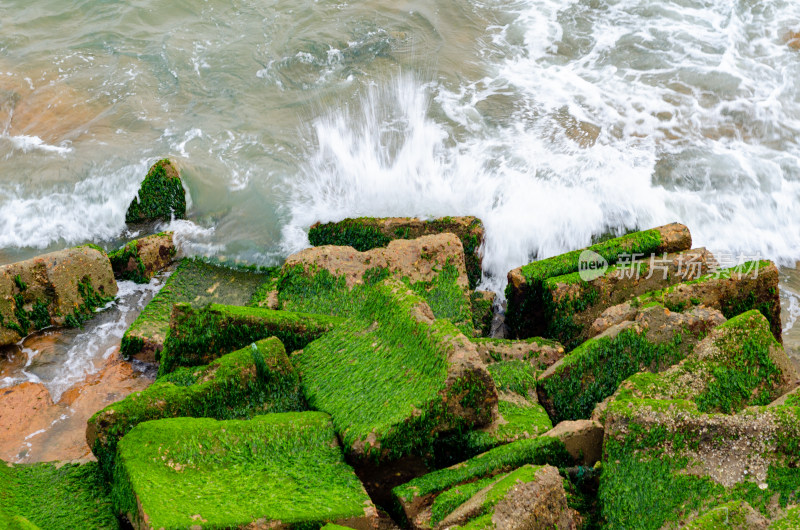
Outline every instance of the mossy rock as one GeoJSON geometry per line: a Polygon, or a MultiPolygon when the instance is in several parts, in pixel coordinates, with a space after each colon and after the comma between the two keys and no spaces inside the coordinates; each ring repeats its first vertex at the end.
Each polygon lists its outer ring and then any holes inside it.
{"type": "MultiPolygon", "coordinates": [[[[274,282],[278,309],[291,311],[347,317],[357,313],[369,298],[371,290],[375,284],[393,275],[387,267],[370,267],[356,277],[340,274],[333,274],[329,270],[312,265],[289,264],[285,266],[274,282]]],[[[447,319],[468,337],[473,335],[471,306],[467,290],[460,283],[459,269],[448,261],[440,268],[432,269],[429,280],[412,282],[408,277],[400,276],[403,282],[426,301],[437,319],[447,319]]]]}
{"type": "Polygon", "coordinates": [[[179,416],[223,419],[246,418],[265,413],[299,411],[306,409],[300,390],[298,377],[292,366],[280,341],[273,337],[261,340],[235,352],[223,356],[206,366],[179,369],[160,379],[144,391],[134,393],[94,414],[88,421],[86,433],[88,443],[106,475],[110,478],[118,441],[137,424],[145,421],[179,416]]]}
{"type": "Polygon", "coordinates": [[[415,239],[422,236],[444,233],[452,233],[459,237],[463,246],[470,289],[474,289],[481,280],[482,255],[481,248],[484,238],[484,228],[481,220],[474,217],[446,217],[426,221],[414,218],[349,218],[341,221],[322,224],[318,222],[309,229],[309,240],[313,246],[329,245],[350,246],[361,252],[380,247],[385,247],[392,241],[398,239],[415,239]]]}
{"type": "Polygon", "coordinates": [[[776,340],[781,341],[781,330],[779,284],[779,273],[777,267],[770,261],[763,260],[748,262],[703,276],[698,279],[679,283],[668,288],[639,296],[624,304],[607,310],[599,317],[609,325],[626,313],[653,304],[659,304],[675,312],[682,312],[693,307],[702,307],[717,309],[728,319],[754,309],[759,310],[769,321],[771,330],[776,340]]]}
{"type": "Polygon", "coordinates": [[[108,254],[116,279],[130,280],[141,284],[148,283],[155,275],[173,262],[176,252],[172,232],[164,232],[131,241],[119,249],[108,254]]]}
{"type": "Polygon", "coordinates": [[[666,524],[678,526],[695,513],[701,513],[727,501],[745,501],[768,519],[775,515],[774,503],[782,507],[800,502],[800,475],[796,468],[800,460],[800,408],[788,405],[753,407],[769,402],[789,389],[796,376],[786,355],[771,333],[768,320],[754,309],[731,320],[717,328],[681,363],[660,374],[639,373],[626,380],[601,412],[605,427],[604,460],[600,493],[603,514],[610,528],[661,528],[666,524]],[[650,515],[642,520],[642,512],[650,515]]]}
{"type": "Polygon", "coordinates": [[[225,354],[246,346],[255,341],[274,336],[281,341],[289,352],[299,350],[330,331],[342,322],[341,318],[324,315],[289,312],[249,307],[212,304],[201,309],[194,309],[190,304],[175,304],[169,330],[160,359],[159,378],[182,367],[201,366],[225,354]]]}
{"type": "Polygon", "coordinates": [[[740,501],[730,501],[714,508],[692,520],[690,523],[683,527],[686,530],[712,530],[722,528],[729,528],[733,530],[750,530],[754,528],[767,528],[767,523],[764,517],[750,506],[747,502],[739,500],[740,501]]]}
{"type": "Polygon", "coordinates": [[[641,400],[654,401],[685,400],[700,412],[734,413],[748,406],[769,404],[792,388],[797,376],[794,368],[782,347],[771,334],[768,321],[760,312],[753,310],[730,320],[714,329],[694,350],[685,360],[659,374],[639,373],[628,378],[615,393],[606,412],[620,413],[625,410],[628,402],[641,400]]]}
{"type": "Polygon", "coordinates": [[[111,301],[117,293],[117,287],[108,258],[103,251],[88,245],[84,245],[47,254],[25,261],[0,266],[0,346],[14,344],[32,332],[51,326],[63,326],[78,327],[93,316],[96,310],[111,301]]]}
{"type": "Polygon", "coordinates": [[[497,398],[494,386],[473,345],[448,320],[436,320],[427,304],[401,281],[389,279],[364,290],[355,310],[348,319],[291,358],[300,373],[304,394],[310,407],[330,413],[346,450],[356,459],[393,460],[409,454],[423,455],[430,450],[433,441],[440,433],[490,424],[497,398]]]}
{"type": "Polygon", "coordinates": [[[748,503],[765,520],[781,519],[784,509],[800,503],[800,475],[796,467],[800,458],[800,410],[796,407],[753,407],[733,415],[700,413],[689,400],[641,400],[627,402],[624,413],[617,410],[607,412],[606,433],[599,497],[607,529],[653,529],[681,527],[699,513],[711,512],[688,528],[719,528],[712,523],[721,515],[712,509],[725,503],[748,503]]]}
{"type": "Polygon", "coordinates": [[[173,218],[183,220],[186,216],[186,201],[185,192],[178,171],[169,159],[163,159],[156,162],[150,169],[144,179],[137,195],[130,204],[126,213],[125,223],[139,223],[160,220],[169,221],[173,218]]]}
{"type": "Polygon", "coordinates": [[[571,350],[591,336],[590,332],[593,322],[605,310],[639,295],[666,288],[686,280],[693,280],[705,275],[716,262],[712,254],[705,249],[701,248],[678,253],[645,256],[638,260],[627,259],[611,266],[600,276],[582,278],[580,271],[548,278],[542,281],[539,302],[532,310],[542,315],[541,327],[535,331],[543,336],[557,340],[571,350]]]}
{"type": "Polygon", "coordinates": [[[646,255],[685,251],[691,248],[691,235],[685,226],[675,223],[668,225],[611,239],[584,249],[578,250],[550,258],[534,262],[509,272],[506,293],[508,304],[506,314],[506,323],[509,327],[513,336],[519,338],[542,336],[546,331],[547,323],[542,302],[546,289],[544,283],[551,278],[579,272],[581,254],[585,249],[596,253],[610,265],[614,265],[617,261],[635,254],[646,255]]]}
{"type": "Polygon", "coordinates": [[[485,487],[446,516],[441,522],[441,527],[480,530],[495,529],[520,530],[528,528],[556,528],[571,529],[578,528],[582,517],[569,507],[566,493],[561,476],[556,468],[551,466],[535,466],[527,464],[503,476],[493,483],[485,487]]]}
{"type": "Polygon", "coordinates": [[[553,425],[545,409],[537,402],[536,391],[536,371],[528,362],[517,360],[492,363],[487,368],[498,391],[498,416],[490,425],[478,429],[461,431],[437,440],[435,446],[435,465],[439,467],[470,458],[498,446],[522,439],[536,437],[552,429],[553,425]]]}
{"type": "Polygon", "coordinates": [[[433,503],[435,497],[445,491],[457,486],[516,469],[526,464],[564,466],[568,465],[573,461],[561,441],[550,437],[539,437],[520,440],[493,449],[468,460],[414,479],[405,484],[393,488],[392,493],[401,517],[412,522],[419,514],[433,503]]]}
{"type": "Polygon", "coordinates": [[[298,412],[262,415],[249,420],[224,420],[189,418],[173,418],[140,423],[119,442],[112,493],[116,509],[127,516],[137,528],[181,528],[318,527],[330,522],[366,529],[377,523],[377,512],[353,470],[345,463],[328,415],[320,412],[298,412]]]}
{"type": "Polygon", "coordinates": [[[84,464],[58,463],[45,463],[8,465],[0,460],[0,528],[15,530],[33,530],[39,528],[47,530],[99,529],[118,529],[119,525],[97,463],[91,462],[84,464]]]}
{"type": "Polygon", "coordinates": [[[712,316],[698,320],[679,314],[672,314],[663,307],[653,306],[647,310],[652,314],[652,320],[646,315],[636,322],[626,322],[608,329],[602,334],[585,342],[540,375],[537,387],[539,400],[555,422],[588,418],[597,403],[612,395],[623,381],[630,376],[641,371],[657,372],[665,370],[683,359],[706,333],[725,318],[712,316]]]}
{"type": "Polygon", "coordinates": [[[246,305],[259,287],[269,277],[269,273],[240,268],[217,265],[198,259],[185,258],[180,262],[163,287],[145,307],[123,336],[121,344],[121,353],[125,359],[136,359],[151,362],[158,361],[169,329],[171,313],[174,305],[180,303],[187,303],[196,308],[203,307],[211,303],[238,305],[246,305]]]}
{"type": "Polygon", "coordinates": [[[565,354],[565,348],[557,342],[552,340],[534,337],[527,339],[517,340],[493,338],[476,338],[472,339],[477,348],[482,360],[488,364],[504,361],[512,361],[516,360],[523,361],[540,370],[544,370],[562,358],[565,354]]]}
{"type": "Polygon", "coordinates": [[[476,336],[487,337],[491,335],[494,312],[493,308],[496,297],[496,293],[489,291],[473,291],[470,296],[473,324],[476,336]]]}

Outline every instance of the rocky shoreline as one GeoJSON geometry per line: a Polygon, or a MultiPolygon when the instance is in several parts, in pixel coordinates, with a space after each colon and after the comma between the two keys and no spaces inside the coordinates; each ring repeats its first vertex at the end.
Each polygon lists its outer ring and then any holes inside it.
{"type": "MultiPolygon", "coordinates": [[[[91,244],[0,267],[0,344],[13,344],[37,330],[81,325],[118,292],[115,278],[146,283],[167,266],[175,270],[122,337],[119,356],[55,405],[44,388],[29,383],[0,391],[0,452],[16,451],[23,433],[48,424],[62,406],[82,409],[86,445],[67,439],[59,462],[0,465],[0,528],[412,528],[416,529],[661,528],[800,528],[800,380],[782,345],[778,271],[770,261],[750,262],[725,270],[706,249],[693,249],[689,229],[676,223],[615,238],[509,271],[504,314],[491,293],[476,291],[481,272],[482,221],[471,216],[429,220],[360,218],[312,226],[308,237],[314,246],[289,257],[281,267],[259,268],[177,257],[169,232],[139,238],[110,254],[91,244]],[[129,377],[131,359],[159,366],[156,381],[129,377]],[[585,275],[586,255],[603,262],[603,269],[585,275]],[[25,407],[37,410],[28,417],[7,414],[25,407]]],[[[176,169],[164,159],[151,169],[127,219],[139,223],[185,215],[185,200],[176,169]]]]}

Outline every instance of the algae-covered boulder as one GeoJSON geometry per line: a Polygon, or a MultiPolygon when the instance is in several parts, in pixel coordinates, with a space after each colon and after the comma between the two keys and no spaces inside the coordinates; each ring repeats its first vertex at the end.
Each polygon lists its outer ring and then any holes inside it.
{"type": "Polygon", "coordinates": [[[136,528],[275,528],[318,527],[329,522],[365,530],[377,525],[377,511],[352,469],[345,463],[328,415],[320,412],[298,412],[262,415],[248,420],[224,420],[189,418],[173,418],[140,423],[119,442],[112,492],[116,509],[127,516],[136,528]]]}
{"type": "Polygon", "coordinates": [[[611,402],[631,399],[686,400],[693,402],[699,411],[731,413],[751,405],[767,405],[794,387],[797,375],[782,346],[772,337],[768,321],[759,311],[751,310],[715,328],[694,350],[686,359],[659,374],[641,373],[632,376],[623,383],[613,397],[611,402]]]}
{"type": "Polygon", "coordinates": [[[202,309],[194,309],[188,304],[176,304],[174,308],[170,324],[170,329],[160,357],[159,376],[170,373],[182,367],[203,365],[227,353],[267,337],[278,337],[289,352],[299,350],[331,330],[344,319],[336,317],[248,307],[212,304],[202,309]]]}
{"type": "Polygon", "coordinates": [[[552,429],[553,425],[545,409],[537,402],[536,387],[536,371],[529,363],[519,360],[492,362],[487,368],[498,391],[498,415],[490,425],[470,430],[463,430],[449,436],[442,437],[436,441],[435,458],[437,466],[445,465],[469,458],[503,444],[507,444],[516,440],[535,437],[552,429]]]}
{"type": "MultiPolygon", "coordinates": [[[[280,275],[260,292],[268,294],[274,292],[277,299],[276,307],[285,310],[335,315],[345,317],[357,311],[373,285],[390,276],[401,279],[428,303],[436,318],[448,319],[468,337],[474,334],[472,306],[468,289],[460,241],[452,234],[447,233],[433,236],[426,236],[413,240],[392,241],[387,248],[377,248],[367,252],[359,252],[350,247],[325,246],[308,249],[288,257],[280,275]]],[[[263,305],[254,299],[251,305],[263,305]]]]}
{"type": "Polygon", "coordinates": [[[775,518],[783,508],[800,501],[800,475],[796,472],[800,459],[797,442],[800,437],[800,408],[789,405],[753,407],[771,402],[793,385],[795,374],[780,344],[775,340],[763,315],[753,310],[730,320],[710,333],[683,362],[660,374],[639,373],[626,380],[601,411],[605,428],[604,459],[600,493],[603,515],[611,528],[660,528],[666,524],[677,526],[697,514],[729,501],[745,501],[768,518],[775,518]]]}
{"type": "Polygon", "coordinates": [[[536,337],[522,340],[496,339],[492,338],[477,338],[473,340],[482,359],[487,363],[516,360],[524,361],[539,369],[544,370],[562,358],[565,354],[564,346],[555,341],[536,337]]]}
{"type": "Polygon", "coordinates": [[[724,316],[729,319],[752,309],[758,309],[769,321],[772,332],[777,340],[781,340],[780,302],[779,293],[779,275],[777,267],[770,261],[750,261],[734,267],[719,270],[695,280],[680,283],[665,289],[644,294],[622,304],[610,308],[603,312],[592,325],[593,333],[627,319],[637,312],[637,308],[657,303],[673,311],[680,312],[692,307],[703,306],[721,311],[724,316]]]}
{"type": "Polygon", "coordinates": [[[52,325],[57,326],[65,325],[76,327],[91,317],[96,309],[111,301],[118,291],[109,260],[104,252],[95,247],[87,245],[46,254],[29,260],[0,266],[0,346],[15,343],[32,332],[52,325]]]}
{"type": "Polygon", "coordinates": [[[687,525],[683,527],[686,530],[708,530],[716,528],[726,528],[734,530],[766,530],[769,525],[765,517],[746,502],[739,499],[739,501],[730,501],[720,505],[693,519],[687,525]]]}
{"type": "Polygon", "coordinates": [[[172,232],[164,232],[131,241],[121,248],[108,254],[115,276],[120,279],[131,280],[137,283],[148,283],[155,275],[173,262],[176,252],[172,232]]]}
{"type": "Polygon", "coordinates": [[[271,412],[286,412],[304,410],[305,406],[300,390],[298,378],[280,341],[273,337],[256,342],[242,349],[223,356],[206,366],[180,369],[160,379],[143,391],[134,393],[94,414],[87,423],[86,436],[87,442],[107,475],[111,474],[118,441],[137,424],[145,421],[178,416],[223,419],[244,418],[271,412]]]}
{"type": "Polygon", "coordinates": [[[67,530],[82,529],[115,530],[120,528],[97,463],[75,464],[58,462],[11,465],[0,460],[0,528],[12,530],[67,530]]]}
{"type": "Polygon", "coordinates": [[[709,272],[710,266],[716,266],[713,256],[704,248],[678,253],[645,256],[636,260],[628,258],[611,266],[602,274],[595,277],[577,272],[551,277],[542,281],[541,290],[536,304],[529,305],[529,310],[541,316],[539,332],[543,335],[558,340],[569,348],[573,348],[588,338],[591,324],[607,308],[628,300],[632,297],[668,287],[683,281],[695,280],[709,272]]]}
{"type": "Polygon", "coordinates": [[[485,487],[450,513],[440,523],[441,528],[457,528],[480,530],[496,529],[511,530],[556,528],[566,530],[573,530],[580,527],[582,521],[580,515],[568,506],[563,480],[555,467],[525,465],[502,477],[492,484],[485,487]]]}
{"type": "Polygon", "coordinates": [[[197,259],[183,259],[158,293],[147,305],[123,336],[121,344],[121,353],[125,359],[135,358],[139,360],[151,362],[159,360],[160,355],[169,326],[173,305],[180,303],[187,303],[196,308],[203,307],[211,303],[238,305],[245,305],[269,276],[269,272],[262,272],[213,264],[197,259]]]}
{"type": "Polygon", "coordinates": [[[567,451],[577,463],[586,466],[592,466],[602,458],[602,447],[604,435],[604,428],[597,420],[570,420],[560,422],[552,429],[543,435],[553,437],[563,442],[567,451]]]}
{"type": "Polygon", "coordinates": [[[310,407],[330,413],[346,450],[356,459],[392,460],[409,454],[424,453],[439,434],[459,429],[485,425],[491,422],[496,411],[497,395],[493,382],[472,344],[448,320],[436,320],[427,304],[401,281],[389,279],[364,290],[362,299],[353,315],[291,358],[300,372],[304,394],[310,407]]]}
{"type": "MultiPolygon", "coordinates": [[[[552,437],[539,437],[521,440],[497,447],[461,463],[423,475],[393,489],[392,493],[397,505],[402,511],[401,515],[409,521],[414,521],[420,513],[429,508],[439,495],[460,486],[516,469],[526,464],[564,466],[571,462],[571,458],[561,441],[552,437]]],[[[465,500],[472,496],[478,490],[474,490],[465,500]]]]}
{"type": "Polygon", "coordinates": [[[547,329],[549,320],[545,318],[543,302],[546,298],[545,282],[551,278],[578,273],[581,266],[581,255],[586,249],[610,265],[634,255],[659,255],[688,250],[691,246],[691,235],[685,226],[676,223],[632,234],[610,240],[579,250],[535,262],[513,270],[508,273],[506,322],[513,336],[520,338],[535,336],[543,336],[547,329]]]}
{"type": "MultiPolygon", "coordinates": [[[[609,528],[655,529],[680,526],[700,514],[729,502],[746,502],[768,520],[782,520],[785,509],[800,502],[800,474],[796,471],[800,457],[796,444],[800,433],[800,410],[796,407],[751,407],[734,415],[699,413],[694,403],[686,400],[620,400],[611,401],[606,412],[604,460],[599,493],[603,516],[609,528]]],[[[710,523],[718,519],[719,513],[710,513],[687,528],[718,528],[710,523]]],[[[729,506],[730,516],[738,512],[729,506]]]]}
{"type": "Polygon", "coordinates": [[[137,195],[130,204],[126,213],[125,223],[139,223],[160,220],[169,221],[173,218],[180,219],[185,218],[186,206],[185,192],[177,169],[169,159],[163,159],[156,162],[148,171],[137,195]]]}
{"type": "Polygon", "coordinates": [[[414,239],[422,236],[449,233],[455,234],[461,241],[465,255],[466,265],[470,288],[474,289],[481,280],[482,246],[484,235],[483,223],[475,217],[445,217],[426,221],[414,218],[364,218],[348,219],[338,222],[313,225],[309,231],[309,240],[313,246],[332,245],[349,246],[363,252],[378,247],[385,247],[392,241],[398,239],[414,239]]]}
{"type": "Polygon", "coordinates": [[[568,355],[551,366],[539,376],[537,387],[539,400],[555,422],[588,418],[597,403],[611,395],[626,378],[642,370],[654,372],[662,371],[683,359],[708,332],[725,320],[717,311],[691,311],[686,314],[674,313],[659,305],[652,305],[638,315],[637,320],[623,322],[608,329],[596,337],[585,342],[568,355]]]}

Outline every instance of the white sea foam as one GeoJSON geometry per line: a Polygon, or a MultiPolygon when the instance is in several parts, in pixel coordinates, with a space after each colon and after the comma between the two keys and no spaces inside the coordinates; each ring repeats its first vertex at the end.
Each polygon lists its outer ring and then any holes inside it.
{"type": "Polygon", "coordinates": [[[20,150],[25,153],[38,150],[38,151],[55,153],[61,155],[66,155],[74,150],[69,146],[69,142],[63,142],[59,145],[54,145],[48,144],[41,138],[37,136],[23,135],[9,135],[0,135],[0,141],[4,140],[9,141],[14,149],[20,150]]]}

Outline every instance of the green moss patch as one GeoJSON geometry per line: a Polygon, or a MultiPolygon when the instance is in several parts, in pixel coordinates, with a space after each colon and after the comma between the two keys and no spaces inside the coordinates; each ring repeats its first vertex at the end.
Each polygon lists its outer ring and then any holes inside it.
{"type": "Polygon", "coordinates": [[[131,281],[142,284],[148,283],[158,271],[171,263],[176,254],[176,249],[172,241],[173,232],[163,232],[128,242],[122,247],[108,254],[109,259],[116,278],[131,281]]]}
{"type": "Polygon", "coordinates": [[[159,368],[159,377],[172,372],[179,368],[203,365],[225,354],[267,337],[276,336],[290,352],[299,350],[328,332],[343,320],[335,317],[238,306],[227,306],[212,304],[198,311],[187,304],[176,304],[170,330],[166,340],[159,368]]]}
{"type": "Polygon", "coordinates": [[[51,463],[25,464],[9,466],[0,460],[0,528],[29,530],[40,528],[49,530],[98,529],[115,529],[119,528],[110,499],[97,464],[93,462],[82,464],[61,464],[51,463]]]}
{"type": "Polygon", "coordinates": [[[163,159],[156,162],[150,169],[144,179],[137,196],[131,202],[126,213],[126,223],[136,223],[160,220],[169,221],[173,218],[182,219],[186,217],[186,202],[185,193],[177,170],[169,159],[163,159]]]}
{"type": "Polygon", "coordinates": [[[394,239],[414,239],[421,236],[449,232],[459,237],[464,248],[466,267],[470,288],[474,289],[480,281],[482,273],[480,247],[483,241],[484,229],[481,221],[473,217],[445,217],[428,221],[421,221],[410,218],[395,218],[391,219],[375,218],[363,218],[347,219],[337,222],[313,225],[309,231],[309,240],[313,246],[329,245],[350,246],[361,252],[374,248],[387,246],[394,239]]]}
{"type": "Polygon", "coordinates": [[[622,413],[630,400],[686,400],[692,402],[700,412],[713,412],[732,413],[752,405],[767,405],[782,394],[785,389],[791,374],[785,354],[771,333],[767,320],[758,311],[753,310],[732,319],[715,329],[695,350],[686,360],[660,374],[636,374],[625,382],[610,406],[622,413]]]}
{"type": "Polygon", "coordinates": [[[298,378],[279,340],[273,337],[259,341],[237,351],[223,356],[206,366],[179,369],[160,379],[145,390],[130,395],[98,412],[88,421],[87,440],[105,473],[110,476],[119,439],[139,423],[150,420],[180,416],[191,417],[208,417],[218,419],[247,418],[257,414],[305,410],[305,404],[300,391],[298,378]]]}
{"type": "Polygon", "coordinates": [[[485,291],[473,291],[470,296],[473,324],[477,335],[485,337],[490,337],[494,315],[493,305],[494,301],[493,293],[488,293],[485,291]]]}
{"type": "Polygon", "coordinates": [[[347,320],[308,346],[292,359],[300,372],[305,396],[311,407],[330,413],[346,449],[361,457],[392,459],[412,453],[424,454],[439,432],[491,422],[491,399],[494,393],[488,374],[477,367],[465,368],[451,379],[450,355],[458,348],[467,348],[466,340],[448,320],[433,320],[425,302],[397,280],[388,280],[363,291],[363,297],[347,320]]]}
{"type": "Polygon", "coordinates": [[[515,469],[525,464],[567,466],[572,460],[561,441],[549,436],[516,441],[493,449],[468,460],[450,467],[432,472],[393,489],[392,494],[408,516],[416,512],[426,499],[456,486],[515,469]]]}
{"type": "Polygon", "coordinates": [[[288,526],[318,527],[325,523],[373,518],[375,509],[355,473],[344,461],[328,415],[316,412],[266,414],[249,420],[218,421],[211,419],[175,418],[140,423],[120,441],[113,486],[114,507],[140,525],[146,520],[150,528],[236,528],[279,521],[288,526]]]}
{"type": "Polygon", "coordinates": [[[267,274],[243,269],[218,266],[199,259],[183,259],[160,291],[147,305],[123,336],[121,346],[121,352],[124,358],[129,359],[135,356],[143,356],[150,360],[158,360],[169,327],[171,313],[174,305],[178,303],[187,303],[196,308],[202,307],[210,303],[237,305],[245,305],[250,301],[254,293],[266,280],[267,274]]]}
{"type": "Polygon", "coordinates": [[[587,341],[567,356],[539,380],[539,398],[555,422],[588,418],[596,404],[614,393],[618,387],[625,379],[642,370],[660,371],[681,360],[685,354],[680,347],[684,336],[679,332],[670,343],[658,344],[651,343],[642,332],[626,328],[614,337],[603,337],[587,341]]]}
{"type": "MultiPolygon", "coordinates": [[[[372,287],[390,276],[389,271],[383,268],[368,269],[362,276],[362,282],[348,289],[344,276],[337,276],[324,269],[316,269],[312,267],[307,270],[301,265],[285,268],[278,277],[275,285],[278,292],[279,307],[284,310],[349,317],[359,312],[370,299],[372,287]]],[[[456,267],[448,263],[438,273],[432,281],[411,283],[407,278],[402,279],[410,288],[427,302],[435,317],[450,320],[457,328],[468,336],[473,335],[471,306],[467,291],[458,286],[458,271],[456,267]]]]}
{"type": "Polygon", "coordinates": [[[438,495],[431,506],[431,512],[430,525],[434,527],[443,520],[451,513],[462,504],[471,498],[478,492],[498,480],[497,476],[492,476],[472,482],[456,486],[445,491],[438,495]]]}

